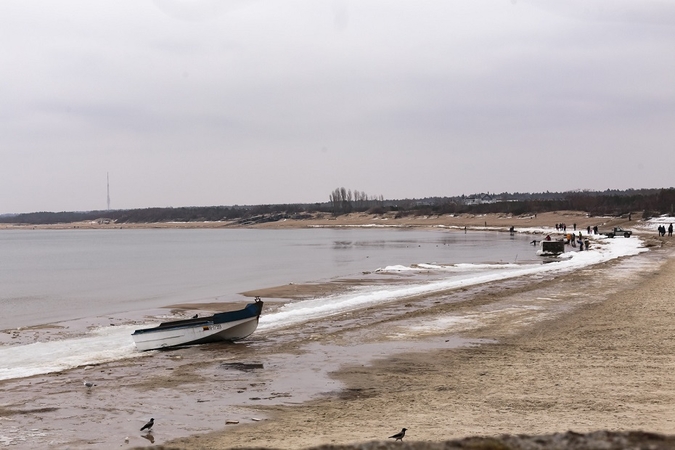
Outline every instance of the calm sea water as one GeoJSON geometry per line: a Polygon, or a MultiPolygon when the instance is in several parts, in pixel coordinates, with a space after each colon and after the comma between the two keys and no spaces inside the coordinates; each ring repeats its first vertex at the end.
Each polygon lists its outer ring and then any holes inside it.
{"type": "Polygon", "coordinates": [[[163,307],[177,302],[242,300],[237,294],[249,290],[285,284],[324,280],[358,274],[392,265],[513,262],[534,258],[534,249],[529,243],[531,237],[496,233],[378,228],[374,229],[312,229],[278,230],[222,229],[59,230],[7,230],[0,232],[0,330],[116,313],[163,307]]]}

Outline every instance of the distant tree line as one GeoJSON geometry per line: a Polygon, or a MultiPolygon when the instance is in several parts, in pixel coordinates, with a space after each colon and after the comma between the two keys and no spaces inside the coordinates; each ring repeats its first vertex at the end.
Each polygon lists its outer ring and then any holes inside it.
{"type": "Polygon", "coordinates": [[[355,211],[363,212],[375,206],[381,206],[384,202],[383,196],[378,197],[371,197],[362,191],[346,189],[341,187],[336,189],[330,194],[329,199],[331,209],[334,215],[345,214],[355,211]]]}
{"type": "Polygon", "coordinates": [[[603,215],[614,216],[626,215],[630,212],[641,212],[643,217],[647,218],[663,214],[674,214],[675,202],[675,188],[663,189],[615,191],[580,191],[554,194],[550,193],[534,194],[510,194],[506,193],[495,195],[496,200],[492,202],[473,204],[467,204],[463,198],[441,199],[431,202],[427,199],[423,200],[401,202],[398,208],[399,215],[408,215],[459,214],[467,213],[476,214],[499,213],[507,213],[515,215],[532,214],[563,210],[583,211],[592,216],[599,216],[603,215]]]}
{"type": "Polygon", "coordinates": [[[491,195],[493,201],[480,203],[469,203],[466,196],[450,197],[433,197],[421,199],[386,200],[382,197],[369,196],[361,191],[338,188],[330,193],[328,202],[308,204],[286,204],[247,206],[172,207],[123,210],[105,210],[81,212],[40,212],[0,216],[0,223],[46,224],[69,223],[105,219],[117,223],[150,223],[224,221],[246,224],[265,222],[290,218],[303,219],[316,212],[337,215],[358,212],[377,214],[393,212],[399,217],[418,215],[509,213],[514,215],[533,214],[559,210],[572,210],[585,212],[592,216],[608,215],[617,216],[640,212],[644,218],[665,214],[674,214],[675,198],[675,188],[655,189],[592,191],[579,191],[559,193],[504,193],[491,195]]]}
{"type": "Polygon", "coordinates": [[[263,216],[283,212],[289,215],[306,211],[301,205],[260,205],[258,206],[245,206],[223,207],[225,206],[163,208],[159,207],[151,208],[124,210],[102,210],[83,212],[36,212],[0,217],[0,223],[48,224],[81,222],[86,221],[109,220],[116,223],[155,223],[178,222],[229,221],[234,221],[259,216],[263,216]]]}

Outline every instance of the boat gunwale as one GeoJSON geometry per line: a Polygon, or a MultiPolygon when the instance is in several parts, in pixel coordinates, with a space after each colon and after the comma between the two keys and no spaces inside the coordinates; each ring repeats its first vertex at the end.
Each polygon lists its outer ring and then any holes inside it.
{"type": "Polygon", "coordinates": [[[257,297],[255,303],[250,303],[240,310],[221,312],[206,317],[200,318],[180,319],[175,321],[163,322],[154,327],[135,330],[132,336],[156,332],[189,328],[194,328],[198,326],[208,326],[231,322],[236,322],[241,320],[259,318],[262,312],[263,302],[257,297]],[[249,311],[251,314],[244,314],[249,311]],[[230,320],[225,316],[230,316],[230,320]]]}

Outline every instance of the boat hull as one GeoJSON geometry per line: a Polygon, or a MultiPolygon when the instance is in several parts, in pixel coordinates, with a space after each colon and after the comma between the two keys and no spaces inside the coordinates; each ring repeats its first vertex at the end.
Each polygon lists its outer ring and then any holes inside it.
{"type": "Polygon", "coordinates": [[[138,350],[143,351],[222,341],[234,341],[246,338],[257,329],[263,301],[256,301],[256,303],[249,304],[242,310],[217,314],[208,317],[167,322],[153,328],[137,330],[132,334],[134,341],[138,350]]]}

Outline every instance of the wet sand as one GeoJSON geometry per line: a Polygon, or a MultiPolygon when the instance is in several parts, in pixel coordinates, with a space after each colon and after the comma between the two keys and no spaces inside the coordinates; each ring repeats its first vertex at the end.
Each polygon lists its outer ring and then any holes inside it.
{"type": "Polygon", "coordinates": [[[587,432],[601,429],[616,430],[640,430],[670,434],[675,433],[675,355],[672,349],[675,343],[675,263],[671,241],[665,240],[664,247],[646,257],[653,265],[634,278],[625,280],[621,263],[605,264],[603,268],[591,268],[569,280],[559,280],[533,290],[522,286],[493,296],[488,292],[472,301],[473,306],[483,301],[486,309],[497,308],[499,303],[513,303],[524,297],[532,300],[532,309],[551,302],[556,295],[571,296],[584,292],[585,301],[567,301],[558,313],[538,321],[537,314],[497,315],[494,321],[459,334],[471,338],[493,339],[495,343],[466,348],[399,354],[372,362],[364,361],[342,367],[332,375],[345,383],[345,390],[338,395],[292,407],[271,407],[266,409],[271,419],[258,424],[232,427],[221,432],[173,441],[180,448],[210,449],[261,446],[276,448],[299,448],[323,444],[345,444],[384,439],[404,427],[408,428],[408,439],[418,441],[438,441],[475,435],[540,434],[568,431],[587,432]]]}

